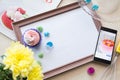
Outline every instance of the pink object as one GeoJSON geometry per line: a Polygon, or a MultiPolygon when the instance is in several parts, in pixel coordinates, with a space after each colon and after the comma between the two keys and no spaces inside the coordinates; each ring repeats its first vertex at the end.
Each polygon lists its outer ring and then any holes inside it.
{"type": "Polygon", "coordinates": [[[7,16],[10,18],[12,19],[10,20],[17,21],[24,19],[23,15],[25,14],[25,10],[21,9],[23,8],[14,7],[10,7],[7,11],[7,16]]]}
{"type": "Polygon", "coordinates": [[[15,21],[18,21],[24,19],[23,15],[18,11],[16,11],[13,17],[14,22],[15,21]]]}
{"type": "Polygon", "coordinates": [[[2,23],[8,28],[12,30],[13,30],[12,25],[13,22],[21,20],[25,18],[23,15],[26,14],[25,10],[21,9],[23,8],[13,7],[9,7],[2,15],[1,20],[2,18],[2,23]]]}
{"type": "Polygon", "coordinates": [[[101,44],[102,51],[111,52],[112,52],[113,47],[109,47],[103,44],[101,44]]]}
{"type": "Polygon", "coordinates": [[[41,36],[40,36],[39,32],[35,31],[37,30],[31,29],[29,30],[27,30],[24,35],[23,37],[25,44],[27,44],[29,46],[33,46],[37,45],[40,41],[41,40],[41,36]]]}
{"type": "Polygon", "coordinates": [[[25,14],[27,12],[21,8],[18,8],[17,11],[19,11],[21,14],[25,14]]]}
{"type": "Polygon", "coordinates": [[[52,3],[52,0],[44,0],[48,3],[52,3]]]}
{"type": "Polygon", "coordinates": [[[107,52],[112,52],[114,44],[114,41],[106,39],[104,39],[101,44],[101,47],[102,51],[107,52]]]}
{"type": "Polygon", "coordinates": [[[89,67],[87,71],[89,75],[90,75],[94,74],[95,70],[93,67],[89,67]]]}

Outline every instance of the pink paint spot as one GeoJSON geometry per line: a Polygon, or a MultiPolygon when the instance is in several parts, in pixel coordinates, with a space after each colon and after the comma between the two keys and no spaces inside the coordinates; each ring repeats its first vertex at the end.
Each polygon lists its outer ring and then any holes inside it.
{"type": "Polygon", "coordinates": [[[52,3],[52,0],[44,0],[48,3],[52,3]]]}

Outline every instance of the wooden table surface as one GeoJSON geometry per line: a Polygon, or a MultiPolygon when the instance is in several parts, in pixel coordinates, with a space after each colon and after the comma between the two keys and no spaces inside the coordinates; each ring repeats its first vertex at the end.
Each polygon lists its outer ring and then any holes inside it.
{"type": "MultiPolygon", "coordinates": [[[[104,70],[107,66],[107,65],[97,63],[93,62],[89,62],[91,63],[88,63],[73,69],[68,71],[55,76],[48,79],[46,80],[98,80],[98,77],[102,74],[104,70]],[[88,75],[87,73],[87,69],[90,67],[94,67],[95,69],[95,73],[92,75],[88,75]]],[[[6,51],[5,50],[10,44],[12,40],[11,40],[8,38],[1,34],[0,35],[0,54],[2,54],[6,51]]],[[[120,29],[119,24],[113,23],[102,22],[102,25],[110,28],[117,29],[118,31],[117,40],[116,44],[117,46],[119,39],[120,41],[120,29]]],[[[117,78],[116,80],[120,80],[120,75],[119,77],[120,73],[120,57],[119,55],[117,62],[116,79],[117,78]]],[[[78,1],[76,0],[63,0],[61,4],[60,3],[60,7],[65,5],[78,1]]]]}

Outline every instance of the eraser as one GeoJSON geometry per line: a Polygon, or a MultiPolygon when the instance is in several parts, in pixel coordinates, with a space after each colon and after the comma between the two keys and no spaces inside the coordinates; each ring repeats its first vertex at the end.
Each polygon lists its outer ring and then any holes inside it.
{"type": "Polygon", "coordinates": [[[120,41],[117,46],[116,51],[119,55],[120,53],[120,41]]]}

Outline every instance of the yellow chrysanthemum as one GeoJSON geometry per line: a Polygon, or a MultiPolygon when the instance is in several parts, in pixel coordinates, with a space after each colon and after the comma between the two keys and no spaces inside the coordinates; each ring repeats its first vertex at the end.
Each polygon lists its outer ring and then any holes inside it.
{"type": "MultiPolygon", "coordinates": [[[[33,54],[32,50],[29,49],[23,45],[18,42],[14,43],[12,43],[12,45],[8,48],[6,52],[6,56],[3,61],[3,62],[6,66],[5,69],[6,69],[10,68],[8,69],[12,70],[13,74],[13,78],[16,79],[17,76],[20,75],[23,77],[27,77],[29,73],[31,70],[31,64],[32,66],[34,61],[33,54]]],[[[41,71],[40,69],[39,71],[41,71]]]]}
{"type": "Polygon", "coordinates": [[[42,70],[39,64],[35,61],[32,66],[32,69],[28,75],[27,80],[43,80],[43,77],[42,70]]]}

